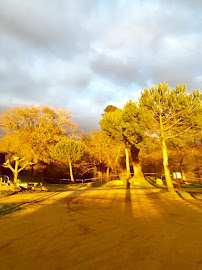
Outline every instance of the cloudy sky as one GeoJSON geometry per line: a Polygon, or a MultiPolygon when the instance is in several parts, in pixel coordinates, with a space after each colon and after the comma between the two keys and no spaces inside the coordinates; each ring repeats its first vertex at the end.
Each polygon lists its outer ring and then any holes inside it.
{"type": "Polygon", "coordinates": [[[143,88],[166,81],[170,86],[185,82],[189,91],[202,86],[202,0],[63,0],[0,0],[0,110],[4,109],[8,106],[23,105],[39,105],[43,104],[65,108],[71,112],[73,122],[78,124],[84,131],[99,130],[99,120],[105,107],[110,104],[115,105],[121,108],[129,99],[137,100],[143,88]]]}

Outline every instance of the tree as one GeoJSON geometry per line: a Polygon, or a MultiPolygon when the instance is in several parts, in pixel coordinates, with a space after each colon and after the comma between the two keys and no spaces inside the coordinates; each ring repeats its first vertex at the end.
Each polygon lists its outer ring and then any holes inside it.
{"type": "Polygon", "coordinates": [[[24,160],[25,162],[25,158],[14,157],[15,164],[14,169],[12,166],[9,159],[2,165],[7,168],[8,168],[12,171],[14,176],[14,180],[13,181],[14,185],[17,185],[17,181],[19,172],[21,172],[24,168],[25,170],[25,167],[29,165],[33,165],[34,163],[26,161],[19,169],[19,164],[23,162],[24,160]]]}
{"type": "Polygon", "coordinates": [[[130,100],[124,107],[123,110],[118,109],[114,112],[110,112],[103,116],[102,120],[100,121],[102,134],[104,132],[104,136],[109,138],[115,142],[121,142],[125,144],[126,164],[128,179],[130,176],[130,169],[129,156],[131,156],[133,165],[134,173],[134,177],[141,177],[143,176],[139,160],[139,153],[142,146],[145,135],[145,131],[146,127],[144,119],[144,115],[143,115],[141,110],[139,110],[137,103],[130,100]]]}
{"type": "Polygon", "coordinates": [[[123,129],[123,136],[130,146],[131,157],[132,159],[134,172],[134,176],[142,177],[143,176],[139,160],[139,154],[141,147],[142,149],[143,142],[145,135],[145,128],[146,128],[145,124],[144,117],[141,110],[139,110],[137,103],[130,100],[124,107],[123,110],[123,122],[124,120],[123,129]]]}
{"type": "Polygon", "coordinates": [[[98,169],[100,176],[106,169],[106,179],[108,182],[109,178],[109,174],[111,170],[115,173],[118,166],[118,162],[122,148],[123,145],[115,144],[108,144],[106,140],[104,140],[103,135],[99,132],[95,131],[90,134],[85,134],[83,137],[83,141],[87,147],[89,155],[88,154],[88,159],[87,170],[91,170],[96,168],[96,172],[98,169]]]}
{"type": "Polygon", "coordinates": [[[1,141],[1,147],[4,151],[8,152],[12,155],[16,155],[27,158],[37,164],[40,160],[49,164],[50,160],[50,151],[53,146],[58,142],[62,140],[67,137],[75,137],[76,126],[71,123],[71,117],[68,111],[63,109],[55,108],[51,108],[47,106],[41,106],[37,107],[33,106],[23,106],[21,107],[15,107],[10,109],[3,112],[0,120],[0,124],[4,133],[4,136],[1,141]]]}
{"type": "Polygon", "coordinates": [[[86,149],[84,145],[80,142],[69,139],[67,140],[65,140],[61,141],[55,145],[55,146],[52,150],[51,154],[52,158],[59,161],[64,163],[68,162],[69,164],[69,166],[71,181],[74,182],[74,180],[72,168],[72,164],[78,162],[82,158],[86,151],[86,149]]]}
{"type": "Polygon", "coordinates": [[[125,136],[124,135],[124,128],[123,113],[121,109],[116,110],[103,115],[102,119],[100,121],[101,133],[103,134],[103,138],[109,143],[116,144],[124,144],[125,146],[126,168],[127,174],[127,179],[131,178],[130,177],[130,172],[129,153],[129,145],[127,140],[125,136]]]}
{"type": "Polygon", "coordinates": [[[108,105],[104,110],[105,113],[113,112],[118,109],[116,106],[112,105],[108,105]]]}
{"type": "Polygon", "coordinates": [[[142,92],[140,100],[140,105],[143,115],[145,115],[145,123],[147,123],[147,134],[159,137],[161,141],[162,152],[163,156],[163,163],[165,175],[168,191],[172,191],[174,190],[171,178],[168,164],[167,141],[174,138],[184,136],[184,134],[195,131],[200,130],[201,120],[201,99],[202,97],[198,89],[194,91],[189,94],[186,93],[186,86],[181,85],[177,85],[175,89],[170,89],[167,83],[161,84],[153,86],[149,89],[146,89],[142,92]]]}

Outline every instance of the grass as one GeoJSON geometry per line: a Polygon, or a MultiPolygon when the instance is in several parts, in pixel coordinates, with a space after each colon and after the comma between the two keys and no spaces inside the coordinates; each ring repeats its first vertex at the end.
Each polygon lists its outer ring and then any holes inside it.
{"type": "Polygon", "coordinates": [[[14,194],[16,191],[14,190],[1,190],[0,188],[0,195],[6,196],[14,194]]]}
{"type": "Polygon", "coordinates": [[[97,188],[101,187],[106,184],[106,182],[102,182],[101,181],[97,182],[93,182],[92,184],[92,187],[96,187],[97,188]]]}
{"type": "Polygon", "coordinates": [[[74,185],[72,184],[43,184],[43,186],[44,186],[49,190],[47,191],[54,192],[60,192],[65,191],[78,189],[86,186],[88,184],[83,183],[79,183],[74,185]]]}
{"type": "Polygon", "coordinates": [[[0,204],[0,215],[6,215],[17,211],[20,210],[20,204],[18,203],[9,203],[5,204],[0,204]]]}
{"type": "Polygon", "coordinates": [[[20,182],[38,182],[38,183],[42,182],[42,178],[40,177],[33,178],[32,176],[28,176],[22,175],[19,174],[18,178],[22,181],[20,182]]]}
{"type": "Polygon", "coordinates": [[[67,191],[68,187],[67,186],[69,185],[61,184],[45,184],[42,186],[45,186],[48,190],[48,191],[52,192],[56,192],[67,191]]]}

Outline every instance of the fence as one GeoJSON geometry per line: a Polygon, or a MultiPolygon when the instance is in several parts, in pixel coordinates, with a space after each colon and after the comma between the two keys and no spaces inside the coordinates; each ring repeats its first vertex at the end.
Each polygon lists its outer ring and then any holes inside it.
{"type": "MultiPolygon", "coordinates": [[[[71,179],[57,178],[47,178],[43,177],[42,180],[43,183],[56,184],[70,184],[72,183],[71,179]]],[[[106,176],[102,176],[104,177],[83,178],[81,178],[75,179],[74,183],[85,183],[101,181],[105,181],[107,180],[106,176]]],[[[159,178],[164,181],[165,181],[165,175],[160,173],[146,172],[148,173],[143,173],[144,177],[151,177],[155,180],[159,178]]],[[[202,184],[202,178],[199,178],[189,177],[186,181],[180,180],[181,183],[190,184],[190,185],[195,183],[198,184],[202,184]]],[[[122,174],[110,175],[108,181],[119,180],[127,179],[127,174],[125,173],[120,173],[122,174]]],[[[134,173],[131,173],[131,179],[134,175],[134,173]]],[[[176,180],[172,177],[171,177],[174,182],[176,180]]]]}

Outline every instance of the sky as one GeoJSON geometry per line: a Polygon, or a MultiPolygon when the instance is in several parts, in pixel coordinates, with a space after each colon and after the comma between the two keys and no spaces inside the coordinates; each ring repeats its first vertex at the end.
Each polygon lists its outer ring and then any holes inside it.
{"type": "Polygon", "coordinates": [[[137,102],[142,90],[160,82],[166,82],[172,87],[181,83],[186,83],[188,91],[202,88],[202,0],[63,0],[0,0],[0,110],[19,105],[45,105],[64,108],[69,111],[72,116],[72,122],[78,124],[84,132],[99,130],[99,121],[106,106],[110,104],[122,108],[129,99],[137,102]]]}

